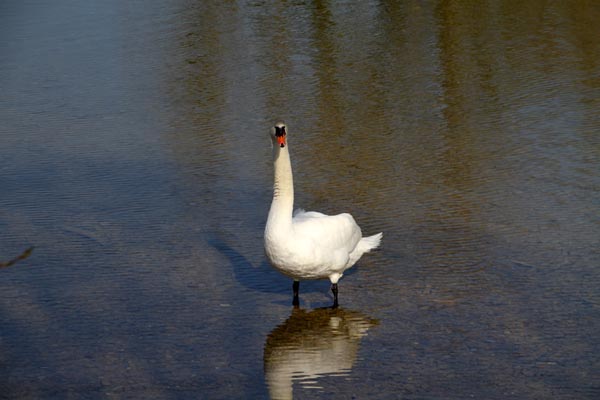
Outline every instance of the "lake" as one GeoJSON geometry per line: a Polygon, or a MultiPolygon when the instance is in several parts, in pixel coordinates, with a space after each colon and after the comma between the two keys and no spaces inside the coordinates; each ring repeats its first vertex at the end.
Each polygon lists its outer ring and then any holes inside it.
{"type": "Polygon", "coordinates": [[[15,399],[244,399],[248,398],[297,399],[598,399],[600,392],[600,8],[597,2],[494,1],[478,2],[428,1],[105,1],[101,2],[9,0],[0,5],[0,334],[0,398],[15,399]],[[292,307],[292,281],[270,267],[263,250],[263,232],[272,197],[273,173],[269,128],[282,119],[288,126],[297,207],[332,214],[350,211],[366,236],[384,231],[381,248],[364,256],[339,283],[340,308],[333,310],[329,281],[300,282],[300,307],[292,307]]]}

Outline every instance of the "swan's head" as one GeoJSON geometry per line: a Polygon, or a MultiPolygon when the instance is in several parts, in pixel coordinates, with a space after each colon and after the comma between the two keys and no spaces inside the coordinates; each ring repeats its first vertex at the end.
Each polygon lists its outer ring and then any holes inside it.
{"type": "Polygon", "coordinates": [[[282,148],[285,147],[286,143],[287,128],[285,124],[282,122],[278,122],[275,126],[271,128],[271,136],[273,143],[278,145],[278,146],[282,148]]]}

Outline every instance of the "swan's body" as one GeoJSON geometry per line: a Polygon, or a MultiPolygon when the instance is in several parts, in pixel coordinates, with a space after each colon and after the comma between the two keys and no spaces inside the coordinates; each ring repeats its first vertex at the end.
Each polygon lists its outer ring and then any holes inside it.
{"type": "Polygon", "coordinates": [[[379,246],[382,233],[367,237],[362,237],[362,232],[352,216],[346,213],[330,216],[318,212],[299,210],[293,213],[294,192],[293,187],[293,178],[288,147],[286,141],[286,126],[280,122],[272,130],[274,166],[274,194],[265,229],[265,248],[267,256],[274,268],[294,280],[294,304],[298,304],[298,280],[329,278],[334,294],[334,305],[337,305],[337,283],[345,271],[356,263],[363,254],[379,246]]]}

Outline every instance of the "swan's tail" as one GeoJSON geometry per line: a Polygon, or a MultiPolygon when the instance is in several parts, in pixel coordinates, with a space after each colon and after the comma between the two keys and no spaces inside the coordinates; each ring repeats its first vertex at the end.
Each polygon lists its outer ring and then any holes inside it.
{"type": "Polygon", "coordinates": [[[363,237],[360,241],[358,246],[362,249],[361,253],[365,253],[378,247],[379,247],[383,234],[382,232],[381,232],[374,235],[367,237],[363,237]]]}
{"type": "Polygon", "coordinates": [[[365,253],[378,247],[380,244],[383,234],[381,231],[380,233],[367,237],[361,238],[353,252],[349,255],[349,259],[345,269],[349,268],[357,262],[361,257],[365,253]]]}

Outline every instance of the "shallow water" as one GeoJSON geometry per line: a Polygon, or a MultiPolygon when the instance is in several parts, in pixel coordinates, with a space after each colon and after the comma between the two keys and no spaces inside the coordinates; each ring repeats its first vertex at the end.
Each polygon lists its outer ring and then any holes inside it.
{"type": "Polygon", "coordinates": [[[600,8],[593,0],[563,3],[501,1],[476,6],[453,2],[229,2],[159,1],[86,3],[62,0],[53,2],[9,1],[0,5],[0,318],[0,398],[383,398],[454,399],[468,398],[591,399],[600,397],[600,217],[600,40],[600,8]],[[383,248],[364,257],[340,282],[340,310],[325,309],[332,301],[328,282],[301,282],[301,309],[292,309],[291,281],[269,268],[262,249],[262,233],[271,198],[272,170],[268,128],[279,118],[288,122],[297,206],[329,213],[352,212],[366,235],[384,231],[383,248]]]}

